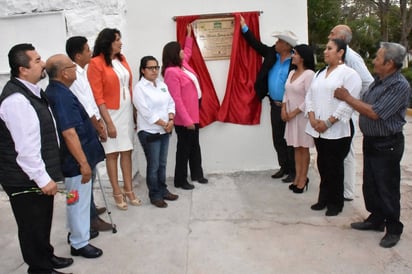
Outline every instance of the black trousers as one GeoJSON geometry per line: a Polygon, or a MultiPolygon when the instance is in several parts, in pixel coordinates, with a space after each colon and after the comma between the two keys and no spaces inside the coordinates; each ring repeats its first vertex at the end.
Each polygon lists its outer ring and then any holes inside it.
{"type": "Polygon", "coordinates": [[[338,139],[332,139],[314,138],[314,140],[317,152],[317,164],[321,182],[320,180],[318,203],[325,205],[330,209],[335,209],[341,211],[344,205],[344,160],[349,151],[352,137],[345,137],[338,139]]]}
{"type": "Polygon", "coordinates": [[[204,177],[203,172],[202,166],[201,151],[199,141],[199,124],[195,124],[195,130],[190,130],[183,126],[175,126],[175,130],[177,135],[177,143],[176,160],[174,180],[174,184],[178,186],[183,184],[187,181],[188,167],[188,163],[189,163],[191,179],[194,180],[200,179],[204,177]]]}
{"type": "Polygon", "coordinates": [[[387,233],[400,234],[403,232],[403,225],[400,221],[400,177],[401,179],[400,163],[404,150],[404,136],[402,132],[391,136],[383,137],[372,137],[364,136],[363,143],[364,164],[363,185],[363,192],[366,209],[371,213],[367,220],[379,225],[385,222],[387,233]]]}
{"type": "Polygon", "coordinates": [[[293,146],[288,146],[284,137],[285,133],[285,128],[286,124],[281,118],[281,105],[276,104],[276,102],[271,100],[271,118],[272,134],[273,144],[277,155],[279,166],[288,174],[294,174],[296,173],[295,169],[294,150],[293,146]]]}
{"type": "Polygon", "coordinates": [[[50,236],[52,221],[54,200],[54,196],[50,196],[36,193],[26,193],[12,196],[13,193],[21,192],[27,190],[27,187],[14,187],[2,185],[4,190],[8,195],[18,228],[18,236],[21,250],[24,260],[29,267],[28,269],[28,273],[51,273],[52,269],[51,261],[50,260],[53,255],[54,250],[50,243],[50,236]]]}

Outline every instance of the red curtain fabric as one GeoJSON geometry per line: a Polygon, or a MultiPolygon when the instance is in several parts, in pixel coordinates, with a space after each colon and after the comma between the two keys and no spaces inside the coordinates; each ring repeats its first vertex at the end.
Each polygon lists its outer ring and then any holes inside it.
{"type": "MultiPolygon", "coordinates": [[[[202,92],[202,102],[200,110],[200,126],[203,127],[217,120],[225,122],[248,125],[260,124],[261,106],[261,102],[256,96],[254,89],[254,83],[262,62],[261,56],[254,51],[241,36],[240,25],[240,13],[234,13],[235,21],[230,64],[225,95],[221,107],[219,103],[214,86],[202,55],[195,39],[194,40],[192,51],[192,57],[188,64],[197,72],[202,92]]],[[[201,17],[197,15],[191,16],[180,16],[176,17],[177,40],[183,47],[185,39],[187,23],[188,24],[201,17]]],[[[259,20],[259,12],[242,12],[241,14],[245,19],[249,28],[255,35],[257,39],[260,39],[259,20]]]]}
{"type": "MultiPolygon", "coordinates": [[[[248,45],[245,39],[243,39],[240,28],[240,13],[235,13],[234,31],[230,64],[225,95],[217,117],[219,121],[248,125],[260,124],[261,104],[254,90],[254,85],[257,74],[261,66],[262,62],[261,56],[257,54],[255,50],[248,45]]],[[[242,12],[241,14],[245,19],[250,30],[253,32],[257,39],[260,39],[259,32],[259,12],[242,12]]]]}
{"type": "MultiPolygon", "coordinates": [[[[217,120],[217,117],[220,106],[216,93],[214,86],[202,55],[195,38],[193,42],[192,53],[192,57],[189,62],[189,64],[194,70],[197,74],[199,78],[199,81],[202,92],[202,99],[200,111],[200,127],[204,127],[217,120]]],[[[181,44],[183,49],[185,38],[187,34],[186,29],[187,25],[191,23],[200,17],[196,15],[194,16],[180,16],[176,17],[177,41],[181,44]]]]}

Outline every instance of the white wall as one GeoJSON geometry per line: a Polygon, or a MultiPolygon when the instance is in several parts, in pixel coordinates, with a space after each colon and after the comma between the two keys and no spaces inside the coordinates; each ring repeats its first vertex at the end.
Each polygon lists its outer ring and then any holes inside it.
{"type": "MultiPolygon", "coordinates": [[[[37,8],[37,11],[48,11],[52,9],[63,9],[67,22],[67,35],[83,35],[88,37],[91,47],[98,32],[105,27],[116,27],[122,31],[123,41],[123,52],[132,68],[136,81],[138,77],[138,66],[141,57],[145,55],[154,55],[160,62],[162,49],[167,42],[176,39],[175,21],[171,20],[173,16],[199,14],[222,13],[244,11],[263,11],[260,17],[261,38],[263,42],[270,45],[274,43],[274,38],[270,36],[273,31],[288,29],[293,30],[300,38],[299,42],[307,42],[307,5],[305,0],[292,0],[288,1],[272,0],[210,0],[206,1],[194,0],[182,0],[176,1],[164,0],[142,1],[127,0],[119,1],[101,0],[89,1],[73,0],[39,1],[8,0],[5,6],[5,0],[0,0],[0,17],[13,13],[13,11],[28,12],[37,8]]],[[[200,138],[203,158],[203,166],[205,173],[229,172],[244,170],[263,170],[277,167],[276,155],[272,144],[268,100],[264,99],[260,126],[245,126],[216,122],[201,130],[200,138]]],[[[227,73],[229,62],[225,61],[208,61],[207,64],[220,100],[224,97],[227,73]]],[[[173,133],[170,145],[167,176],[173,176],[176,141],[176,135],[173,133]]],[[[138,167],[141,172],[145,171],[144,157],[141,151],[141,146],[137,145],[138,167]]],[[[0,79],[0,88],[4,83],[4,79],[0,79]]]]}

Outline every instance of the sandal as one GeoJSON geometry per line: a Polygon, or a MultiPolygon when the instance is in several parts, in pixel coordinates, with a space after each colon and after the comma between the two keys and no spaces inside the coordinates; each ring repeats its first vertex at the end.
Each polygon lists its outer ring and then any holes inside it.
{"type": "Polygon", "coordinates": [[[122,193],[118,194],[114,194],[113,192],[113,196],[115,201],[116,206],[121,210],[127,210],[127,206],[128,208],[126,201],[125,203],[125,199],[122,193]],[[120,203],[119,201],[120,199],[120,203]]]}
{"type": "Polygon", "coordinates": [[[140,206],[142,203],[140,199],[136,197],[133,191],[126,191],[124,190],[125,197],[128,198],[124,200],[127,200],[128,199],[130,204],[134,206],[140,206]]]}

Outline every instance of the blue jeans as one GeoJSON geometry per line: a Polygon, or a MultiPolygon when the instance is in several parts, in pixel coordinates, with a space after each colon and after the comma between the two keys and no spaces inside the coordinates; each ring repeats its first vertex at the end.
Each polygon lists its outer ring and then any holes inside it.
{"type": "Polygon", "coordinates": [[[168,192],[166,182],[166,168],[168,149],[170,134],[153,134],[143,131],[139,131],[138,134],[139,139],[144,151],[147,163],[146,174],[146,181],[149,192],[149,197],[151,201],[163,200],[163,198],[168,192]]]}
{"type": "Polygon", "coordinates": [[[66,205],[67,218],[69,231],[71,232],[70,239],[71,244],[74,249],[79,249],[89,244],[90,214],[90,206],[91,184],[91,180],[84,184],[81,183],[82,175],[72,177],[66,177],[64,180],[65,186],[67,191],[77,190],[79,194],[79,199],[77,203],[70,205],[66,205]]]}

